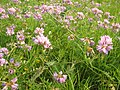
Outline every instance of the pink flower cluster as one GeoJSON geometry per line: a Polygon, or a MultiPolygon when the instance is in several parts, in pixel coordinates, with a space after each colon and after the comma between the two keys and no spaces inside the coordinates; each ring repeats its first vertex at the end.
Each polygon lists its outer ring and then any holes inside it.
{"type": "Polygon", "coordinates": [[[39,34],[39,35],[44,33],[44,28],[39,28],[37,27],[34,32],[35,34],[39,34]]]}
{"type": "Polygon", "coordinates": [[[34,32],[35,34],[39,34],[35,37],[33,37],[34,44],[35,43],[39,45],[43,45],[45,49],[46,48],[52,48],[51,45],[51,44],[48,38],[43,35],[44,31],[44,28],[39,28],[37,27],[34,32]]]}
{"type": "Polygon", "coordinates": [[[20,31],[17,32],[17,37],[18,43],[17,41],[18,47],[19,48],[23,48],[28,50],[29,52],[32,48],[32,46],[27,45],[25,42],[24,30],[22,30],[20,31]],[[19,45],[20,45],[20,46],[19,47],[19,45]]]}
{"type": "Polygon", "coordinates": [[[120,31],[120,24],[118,23],[112,23],[112,27],[113,31],[118,32],[120,31]]]}
{"type": "Polygon", "coordinates": [[[6,64],[6,60],[4,58],[0,58],[0,66],[4,66],[2,65],[6,64]]]}
{"type": "Polygon", "coordinates": [[[4,9],[0,7],[0,14],[5,13],[5,10],[4,9]]]}
{"type": "Polygon", "coordinates": [[[77,12],[77,18],[81,19],[81,20],[85,18],[85,14],[84,16],[83,12],[77,12]]]}
{"type": "Polygon", "coordinates": [[[74,20],[73,16],[66,16],[66,19],[70,20],[74,20]]]}
{"type": "Polygon", "coordinates": [[[9,52],[7,48],[3,47],[5,48],[1,48],[0,51],[1,52],[5,54],[6,55],[8,55],[9,52]]]}
{"type": "Polygon", "coordinates": [[[63,0],[63,2],[70,5],[73,4],[71,0],[63,0]]]}
{"type": "Polygon", "coordinates": [[[11,58],[9,62],[10,62],[9,65],[9,69],[8,70],[9,74],[14,74],[15,72],[16,71],[12,68],[16,67],[15,68],[20,66],[20,63],[19,62],[15,62],[13,58],[11,58]]]}
{"type": "Polygon", "coordinates": [[[19,0],[11,0],[15,3],[21,3],[21,1],[19,0]]]}
{"type": "Polygon", "coordinates": [[[92,11],[93,13],[99,15],[97,14],[102,14],[103,12],[104,11],[97,9],[99,8],[92,8],[92,11]]]}
{"type": "Polygon", "coordinates": [[[2,65],[9,63],[3,58],[4,54],[7,55],[8,55],[9,52],[7,48],[1,48],[0,51],[0,66],[4,66],[2,65]]]}
{"type": "Polygon", "coordinates": [[[58,73],[55,72],[53,75],[54,79],[60,83],[64,83],[66,81],[67,77],[67,75],[63,75],[62,71],[61,71],[58,73]]]}
{"type": "Polygon", "coordinates": [[[1,90],[7,90],[9,86],[10,88],[11,86],[11,90],[17,90],[18,88],[18,84],[16,83],[17,81],[17,77],[13,79],[9,82],[6,82],[1,85],[5,87],[1,90]]]}
{"type": "Polygon", "coordinates": [[[0,14],[0,19],[10,18],[9,17],[7,13],[6,15],[5,9],[4,9],[0,7],[0,12],[1,16],[0,14]]]}
{"type": "Polygon", "coordinates": [[[13,58],[11,58],[10,61],[10,63],[16,67],[19,67],[20,65],[20,63],[19,62],[15,62],[13,58]]]}
{"type": "Polygon", "coordinates": [[[98,26],[104,28],[104,29],[108,29],[109,27],[109,23],[111,23],[107,20],[109,19],[104,19],[104,22],[98,21],[98,26]]]}
{"type": "Polygon", "coordinates": [[[12,7],[13,8],[8,8],[8,13],[13,15],[14,14],[16,13],[16,9],[12,7]]]}
{"type": "Polygon", "coordinates": [[[0,19],[4,19],[9,18],[8,14],[3,13],[0,18],[0,19]]]}
{"type": "Polygon", "coordinates": [[[109,12],[105,12],[104,15],[107,16],[108,19],[112,19],[116,17],[115,16],[111,16],[109,12]]]}
{"type": "Polygon", "coordinates": [[[24,15],[25,18],[30,18],[31,16],[31,12],[26,12],[24,15]]]}
{"type": "Polygon", "coordinates": [[[22,30],[18,32],[17,33],[18,44],[25,44],[25,41],[24,30],[22,30]]]}
{"type": "Polygon", "coordinates": [[[6,34],[9,36],[13,35],[14,33],[15,25],[11,25],[11,26],[6,28],[7,30],[6,34]]]}
{"type": "Polygon", "coordinates": [[[42,15],[41,14],[37,12],[37,13],[34,14],[34,18],[37,20],[42,20],[42,15]]]}
{"type": "Polygon", "coordinates": [[[80,40],[86,44],[87,42],[88,44],[88,45],[92,46],[96,43],[91,39],[93,38],[84,37],[86,38],[81,38],[80,40]]]}
{"type": "Polygon", "coordinates": [[[39,35],[34,38],[33,39],[34,43],[38,44],[39,45],[43,45],[45,49],[46,48],[51,48],[51,44],[48,38],[43,35],[39,35]]]}
{"type": "Polygon", "coordinates": [[[110,36],[105,35],[103,36],[101,36],[101,40],[99,41],[99,45],[97,45],[97,50],[101,53],[102,53],[108,54],[108,50],[109,51],[114,48],[112,46],[113,42],[112,44],[112,38],[108,37],[110,36]]]}
{"type": "Polygon", "coordinates": [[[49,12],[51,14],[60,14],[60,13],[65,11],[66,8],[63,6],[55,5],[57,6],[54,5],[53,7],[52,5],[50,6],[44,5],[44,4],[40,7],[41,13],[49,12]]]}

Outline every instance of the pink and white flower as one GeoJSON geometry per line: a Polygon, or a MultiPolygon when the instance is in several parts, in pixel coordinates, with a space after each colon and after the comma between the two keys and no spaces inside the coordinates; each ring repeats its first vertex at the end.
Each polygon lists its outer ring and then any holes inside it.
{"type": "Polygon", "coordinates": [[[63,2],[70,5],[73,4],[71,0],[63,0],[63,2]]]}
{"type": "Polygon", "coordinates": [[[6,28],[7,30],[6,34],[9,36],[13,35],[14,33],[15,26],[13,25],[11,26],[6,28]]]}
{"type": "Polygon", "coordinates": [[[53,75],[54,79],[60,83],[64,83],[66,81],[67,77],[67,75],[63,75],[62,71],[61,71],[58,73],[55,72],[53,75]]]}
{"type": "Polygon", "coordinates": [[[2,53],[0,53],[0,59],[3,58],[4,54],[2,53]]]}
{"type": "Polygon", "coordinates": [[[2,65],[6,64],[6,60],[4,58],[0,58],[0,66],[4,66],[2,65]]]}
{"type": "Polygon", "coordinates": [[[18,84],[16,83],[17,81],[17,77],[13,79],[9,82],[7,82],[3,83],[4,88],[1,90],[7,90],[9,86],[10,88],[11,86],[11,90],[17,90],[18,88],[18,84]]]}
{"type": "Polygon", "coordinates": [[[92,12],[95,14],[102,14],[103,12],[104,11],[97,9],[99,8],[92,8],[92,12]]]}
{"type": "Polygon", "coordinates": [[[51,44],[48,38],[46,37],[42,34],[38,36],[37,35],[34,39],[33,37],[34,44],[35,43],[39,45],[43,45],[45,49],[46,48],[51,48],[51,44]]]}
{"type": "Polygon", "coordinates": [[[39,34],[39,35],[44,33],[44,29],[43,28],[39,28],[37,27],[34,32],[35,34],[39,34]]]}
{"type": "Polygon", "coordinates": [[[38,20],[42,20],[42,15],[39,13],[35,13],[34,16],[35,19],[38,20]]]}
{"type": "Polygon", "coordinates": [[[84,16],[83,12],[77,12],[77,18],[81,19],[81,20],[85,18],[85,14],[84,16]]]}
{"type": "Polygon", "coordinates": [[[101,40],[99,41],[99,45],[97,45],[97,50],[101,53],[103,53],[108,54],[108,50],[109,51],[114,48],[112,46],[113,42],[112,44],[112,38],[111,38],[107,35],[103,35],[105,36],[101,36],[101,40]]]}
{"type": "Polygon", "coordinates": [[[5,13],[5,10],[4,9],[0,7],[0,14],[3,13],[5,13]]]}
{"type": "Polygon", "coordinates": [[[0,49],[0,52],[2,52],[6,55],[8,55],[9,52],[7,48],[4,47],[0,49]]]}
{"type": "Polygon", "coordinates": [[[8,8],[8,13],[11,14],[15,14],[16,10],[16,9],[12,7],[13,8],[8,8]]]}

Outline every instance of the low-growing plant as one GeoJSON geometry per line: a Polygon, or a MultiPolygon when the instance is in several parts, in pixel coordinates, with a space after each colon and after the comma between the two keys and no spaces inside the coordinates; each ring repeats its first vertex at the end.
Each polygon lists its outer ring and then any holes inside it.
{"type": "Polygon", "coordinates": [[[0,89],[3,90],[65,90],[120,90],[120,64],[119,66],[120,58],[120,9],[119,0],[94,0],[96,1],[88,0],[42,0],[0,0],[0,89]]]}

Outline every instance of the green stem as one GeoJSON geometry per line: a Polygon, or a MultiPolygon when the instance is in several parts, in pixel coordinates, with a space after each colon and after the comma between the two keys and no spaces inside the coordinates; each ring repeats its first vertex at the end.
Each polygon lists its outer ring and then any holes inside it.
{"type": "Polygon", "coordinates": [[[69,74],[68,73],[69,79],[71,84],[72,90],[74,90],[74,87],[73,82],[69,74]]]}

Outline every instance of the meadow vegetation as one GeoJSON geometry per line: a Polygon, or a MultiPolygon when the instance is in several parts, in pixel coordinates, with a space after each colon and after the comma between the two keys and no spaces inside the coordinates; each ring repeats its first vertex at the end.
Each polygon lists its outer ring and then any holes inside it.
{"type": "Polygon", "coordinates": [[[120,0],[0,0],[0,90],[120,90],[120,28],[120,0]]]}

